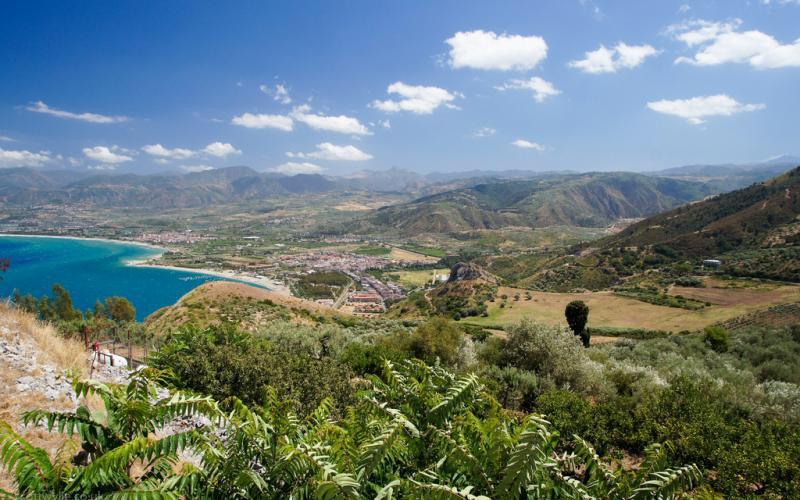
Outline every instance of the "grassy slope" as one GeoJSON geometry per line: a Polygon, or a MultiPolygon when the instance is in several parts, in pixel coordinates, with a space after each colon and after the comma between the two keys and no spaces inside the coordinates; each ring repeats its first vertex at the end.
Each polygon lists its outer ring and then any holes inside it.
{"type": "Polygon", "coordinates": [[[183,297],[174,305],[160,309],[146,319],[146,324],[151,331],[162,333],[188,323],[198,326],[214,325],[226,322],[235,324],[246,330],[253,330],[274,320],[284,320],[302,323],[314,323],[313,316],[337,314],[333,309],[316,303],[240,283],[221,281],[207,282],[196,288],[183,297]]]}
{"type": "Polygon", "coordinates": [[[719,288],[693,289],[695,293],[716,300],[710,307],[697,311],[655,305],[632,299],[617,296],[610,292],[574,293],[557,293],[531,292],[532,299],[527,302],[524,298],[525,290],[501,287],[497,296],[509,295],[505,309],[500,307],[500,299],[489,305],[489,316],[484,318],[470,318],[464,321],[484,326],[507,326],[526,318],[550,324],[565,324],[564,309],[571,300],[582,300],[590,306],[589,327],[641,328],[673,331],[696,330],[715,323],[760,310],[776,304],[800,302],[800,287],[787,285],[767,285],[762,287],[747,289],[719,288]],[[513,296],[517,293],[521,294],[520,301],[514,301],[513,296]]]}

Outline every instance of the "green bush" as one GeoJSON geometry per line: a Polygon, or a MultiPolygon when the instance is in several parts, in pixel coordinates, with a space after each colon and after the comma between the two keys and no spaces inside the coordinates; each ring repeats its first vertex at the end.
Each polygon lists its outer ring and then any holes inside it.
{"type": "Polygon", "coordinates": [[[719,353],[727,352],[729,345],[729,336],[727,331],[725,328],[717,326],[709,326],[704,329],[704,342],[708,345],[715,351],[719,353]]]}

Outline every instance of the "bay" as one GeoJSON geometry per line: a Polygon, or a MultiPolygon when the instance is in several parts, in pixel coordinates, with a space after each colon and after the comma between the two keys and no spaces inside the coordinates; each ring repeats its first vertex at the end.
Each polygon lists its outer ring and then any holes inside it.
{"type": "Polygon", "coordinates": [[[50,295],[53,284],[59,283],[71,293],[76,308],[84,310],[92,307],[96,301],[111,296],[122,296],[131,300],[137,311],[137,318],[141,320],[159,308],[173,304],[182,296],[205,281],[225,279],[218,277],[189,271],[131,266],[125,262],[154,258],[162,252],[157,248],[123,242],[70,238],[6,235],[0,235],[0,259],[10,259],[10,266],[5,273],[0,273],[0,297],[10,297],[16,289],[23,294],[29,293],[39,297],[45,294],[50,295]]]}

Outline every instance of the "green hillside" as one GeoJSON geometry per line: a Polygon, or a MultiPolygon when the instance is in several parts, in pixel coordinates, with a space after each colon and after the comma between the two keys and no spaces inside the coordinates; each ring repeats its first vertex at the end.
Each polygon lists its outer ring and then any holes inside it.
{"type": "Polygon", "coordinates": [[[495,229],[512,226],[543,227],[558,225],[597,227],[608,225],[619,219],[645,217],[709,195],[710,188],[700,183],[625,173],[590,173],[521,181],[500,181],[446,192],[422,198],[409,203],[382,208],[371,214],[363,222],[368,225],[399,230],[405,234],[432,233],[445,233],[479,229],[495,229]]]}
{"type": "Polygon", "coordinates": [[[723,268],[735,274],[796,280],[800,279],[800,244],[800,167],[774,179],[697,203],[687,205],[642,221],[627,228],[618,234],[593,243],[592,247],[603,249],[633,247],[641,250],[653,249],[660,255],[676,259],[720,258],[723,262],[723,268]]]}

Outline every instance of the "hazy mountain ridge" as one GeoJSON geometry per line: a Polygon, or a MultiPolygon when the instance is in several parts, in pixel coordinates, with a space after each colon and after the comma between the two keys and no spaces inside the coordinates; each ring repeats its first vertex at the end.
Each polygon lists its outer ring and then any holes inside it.
{"type": "Polygon", "coordinates": [[[379,226],[395,228],[409,234],[423,232],[451,232],[479,229],[495,229],[511,226],[543,227],[557,225],[596,227],[607,225],[619,219],[645,217],[709,195],[711,191],[705,184],[629,173],[587,173],[524,181],[500,181],[446,192],[429,196],[404,204],[381,208],[366,218],[365,222],[379,226]]]}

